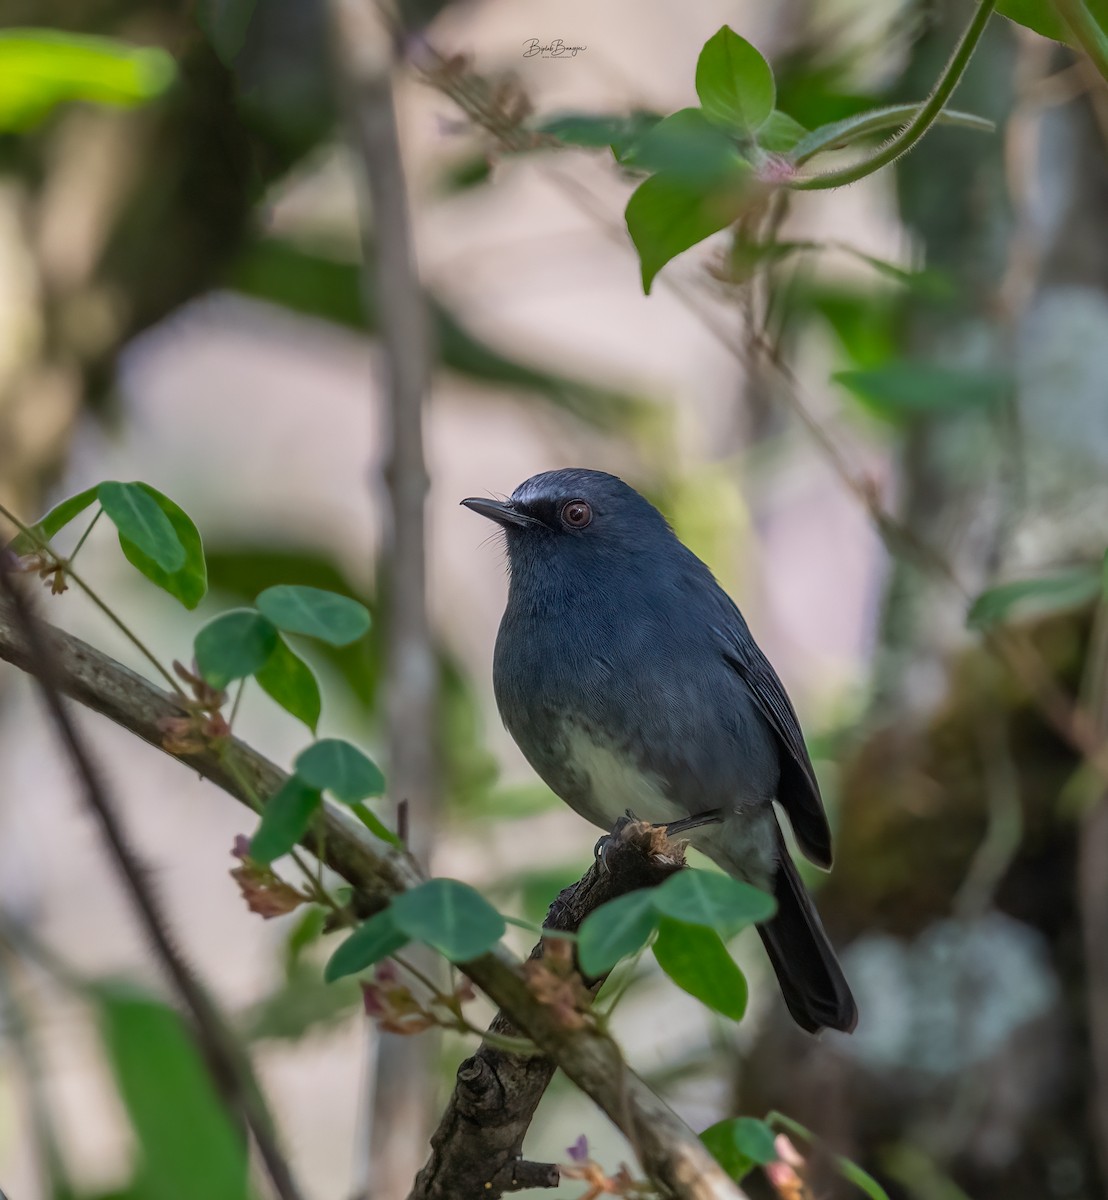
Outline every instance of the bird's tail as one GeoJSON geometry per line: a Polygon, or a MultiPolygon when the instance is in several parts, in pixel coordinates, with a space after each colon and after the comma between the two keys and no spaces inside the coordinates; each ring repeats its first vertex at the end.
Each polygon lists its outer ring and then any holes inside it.
{"type": "Polygon", "coordinates": [[[855,1027],[858,1016],[855,1001],[817,913],[786,847],[782,841],[773,891],[779,907],[774,918],[758,928],[790,1013],[801,1027],[813,1034],[826,1027],[850,1033],[855,1027]]]}

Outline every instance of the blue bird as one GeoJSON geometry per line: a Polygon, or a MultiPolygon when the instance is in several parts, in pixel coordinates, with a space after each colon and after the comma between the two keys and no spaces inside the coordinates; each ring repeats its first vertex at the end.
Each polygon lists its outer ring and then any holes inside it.
{"type": "Polygon", "coordinates": [[[849,987],[782,837],[772,802],[780,802],[805,856],[826,870],[832,863],[830,831],[797,716],[776,673],[753,639],[741,614],[701,560],[679,541],[660,512],[636,491],[612,474],[571,468],[538,474],[520,485],[506,503],[471,497],[462,504],[501,525],[506,535],[511,584],[493,655],[496,702],[505,725],[536,772],[576,813],[609,830],[624,812],[688,833],[691,843],[731,875],[774,894],[777,914],[758,928],[790,1012],[804,1030],[854,1030],[858,1013],[849,987]]]}

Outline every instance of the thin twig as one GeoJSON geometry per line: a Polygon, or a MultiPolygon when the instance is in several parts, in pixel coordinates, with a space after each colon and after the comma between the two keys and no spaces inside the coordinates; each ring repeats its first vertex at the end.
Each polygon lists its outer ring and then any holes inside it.
{"type": "Polygon", "coordinates": [[[140,921],[178,995],[193,1018],[197,1039],[220,1091],[233,1111],[240,1113],[251,1132],[271,1180],[281,1200],[302,1200],[300,1193],[241,1060],[243,1055],[208,995],[171,939],[167,917],[124,831],[114,802],[62,699],[59,667],[29,600],[10,575],[0,565],[0,594],[6,594],[15,625],[25,644],[50,717],[81,780],[87,804],[96,817],[116,867],[129,894],[140,921]]]}
{"type": "Polygon", "coordinates": [[[98,507],[96,512],[80,537],[74,549],[69,555],[67,559],[67,566],[70,567],[77,556],[94,528],[104,513],[103,507],[98,507]]]}
{"type": "MultiPolygon", "coordinates": [[[[422,414],[430,389],[432,351],[426,297],[419,280],[393,90],[393,42],[378,5],[369,0],[332,0],[335,51],[350,143],[358,156],[368,195],[361,222],[363,249],[362,285],[372,310],[380,314],[378,365],[386,455],[383,474],[388,499],[381,573],[385,631],[384,695],[387,756],[391,796],[410,810],[409,847],[421,862],[429,863],[437,809],[436,715],[437,669],[427,609],[425,503],[430,481],[424,460],[422,414]]],[[[418,1165],[419,1147],[430,1124],[429,1098],[435,1040],[381,1032],[372,1079],[370,1152],[374,1195],[391,1198],[406,1186],[418,1165]]]]}
{"type": "MultiPolygon", "coordinates": [[[[1078,896],[1085,956],[1087,1008],[1092,1056],[1093,1090],[1091,1118],[1103,1176],[1108,1179],[1108,789],[1103,790],[1082,821],[1078,841],[1078,896]]],[[[1108,740],[1108,596],[1102,596],[1096,611],[1085,675],[1082,682],[1083,706],[1097,737],[1108,740]]]]}
{"type": "Polygon", "coordinates": [[[52,1194],[56,1196],[74,1195],[74,1190],[67,1174],[44,1086],[42,1066],[35,1042],[35,1031],[28,1014],[29,1005],[24,1004],[5,960],[8,947],[0,946],[0,1016],[4,1023],[4,1031],[13,1051],[13,1057],[21,1069],[26,1096],[25,1112],[41,1173],[52,1194]]]}

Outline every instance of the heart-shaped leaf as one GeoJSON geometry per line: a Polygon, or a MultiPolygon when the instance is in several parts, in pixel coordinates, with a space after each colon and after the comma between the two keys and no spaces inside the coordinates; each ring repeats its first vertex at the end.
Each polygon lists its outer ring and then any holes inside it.
{"type": "Polygon", "coordinates": [[[725,940],[747,926],[767,921],[776,912],[776,903],[772,896],[750,885],[716,872],[686,868],[672,876],[650,893],[655,909],[665,916],[694,925],[712,928],[725,940]]]}
{"type": "Polygon", "coordinates": [[[748,1117],[738,1117],[719,1122],[700,1134],[701,1141],[732,1179],[739,1183],[754,1166],[767,1164],[776,1160],[775,1136],[772,1129],[763,1121],[748,1117]]]}
{"type": "Polygon", "coordinates": [[[581,925],[578,936],[578,959],[582,972],[589,977],[598,978],[608,973],[622,958],[635,953],[644,945],[657,926],[658,916],[653,905],[653,889],[641,889],[616,898],[602,905],[587,916],[581,925]]]}
{"type": "Polygon", "coordinates": [[[425,942],[454,962],[465,962],[478,957],[493,947],[505,933],[506,925],[500,913],[473,888],[456,880],[437,878],[399,895],[393,900],[390,910],[396,927],[413,940],[425,942]]]}
{"type": "Polygon", "coordinates": [[[257,596],[256,607],[282,631],[312,637],[336,646],[347,645],[361,638],[370,628],[370,614],[364,605],[348,597],[314,587],[293,585],[278,585],[266,589],[257,596]]]}
{"type": "Polygon", "coordinates": [[[392,909],[388,908],[374,915],[357,928],[337,949],[326,964],[324,978],[329,982],[360,971],[394,954],[408,944],[409,938],[394,922],[392,909]]]}
{"type": "Polygon", "coordinates": [[[233,680],[247,677],[262,669],[277,646],[279,632],[267,619],[255,610],[243,608],[229,611],[208,622],[198,633],[194,641],[194,653],[200,674],[214,687],[223,688],[233,680]]]}
{"type": "Polygon", "coordinates": [[[350,742],[340,739],[329,738],[317,741],[298,756],[295,763],[296,773],[309,785],[330,791],[340,802],[350,804],[384,793],[386,780],[380,770],[372,760],[350,742]]]}

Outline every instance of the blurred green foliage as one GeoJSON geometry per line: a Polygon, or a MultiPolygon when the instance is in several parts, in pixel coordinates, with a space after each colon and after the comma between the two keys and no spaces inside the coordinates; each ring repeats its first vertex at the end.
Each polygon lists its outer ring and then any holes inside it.
{"type": "Polygon", "coordinates": [[[103,985],[98,992],[103,1041],[137,1140],[139,1155],[136,1176],[129,1193],[137,1200],[246,1200],[252,1193],[248,1185],[246,1144],[242,1132],[233,1127],[215,1092],[208,1070],[177,1014],[163,1004],[128,989],[103,985]]]}
{"type": "Polygon", "coordinates": [[[0,132],[27,132],[49,116],[58,105],[77,101],[125,108],[143,104],[162,94],[173,83],[177,73],[174,59],[160,47],[134,47],[112,39],[65,33],[48,29],[0,30],[0,132]]]}

